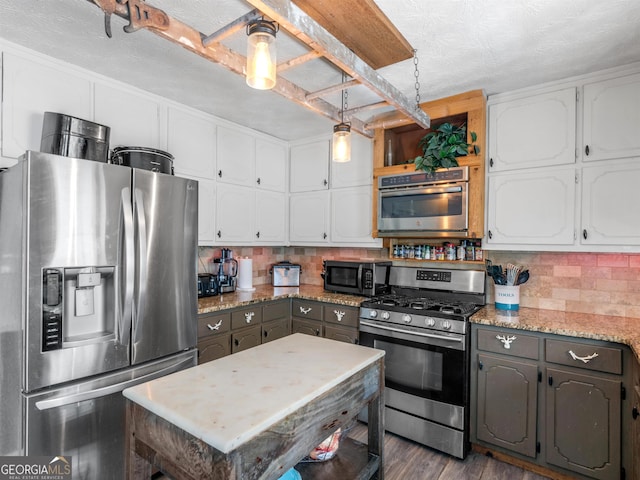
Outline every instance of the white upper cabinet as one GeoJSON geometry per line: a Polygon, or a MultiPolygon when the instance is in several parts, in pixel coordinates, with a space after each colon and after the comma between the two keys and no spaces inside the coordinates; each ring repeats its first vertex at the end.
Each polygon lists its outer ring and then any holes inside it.
{"type": "Polygon", "coordinates": [[[588,161],[640,156],[640,74],[635,74],[598,82],[586,84],[584,88],[584,109],[583,160],[588,161]]]}
{"type": "Polygon", "coordinates": [[[610,162],[584,167],[582,171],[582,222],[580,234],[581,243],[588,245],[640,245],[640,157],[629,160],[610,162]]]}
{"type": "Polygon", "coordinates": [[[330,141],[325,139],[324,139],[292,145],[290,149],[290,193],[309,191],[326,190],[329,188],[329,170],[330,148],[330,141]]]}
{"type": "Polygon", "coordinates": [[[218,126],[217,135],[217,174],[219,182],[230,183],[238,185],[251,186],[255,186],[255,137],[242,130],[224,126],[218,126]]]}
{"type": "Polygon", "coordinates": [[[359,187],[332,189],[331,194],[331,242],[358,245],[369,244],[373,246],[382,246],[382,239],[373,239],[372,234],[372,188],[367,185],[359,187]]]}
{"type": "Polygon", "coordinates": [[[287,185],[286,181],[287,163],[287,147],[283,144],[268,141],[258,138],[255,143],[255,167],[256,183],[258,188],[280,192],[285,192],[287,185]]]}
{"type": "Polygon", "coordinates": [[[489,104],[489,172],[575,163],[576,127],[576,88],[572,87],[547,93],[489,104]]]}
{"type": "Polygon", "coordinates": [[[32,60],[5,52],[3,56],[2,129],[2,156],[9,158],[17,158],[27,150],[40,151],[44,113],[48,111],[60,113],[92,121],[92,84],[90,80],[73,72],[58,68],[49,63],[32,60]]]}
{"type": "Polygon", "coordinates": [[[100,124],[110,126],[110,144],[111,148],[119,146],[136,146],[148,148],[165,149],[166,143],[163,135],[161,141],[160,128],[160,104],[150,97],[123,87],[95,83],[95,121],[100,124]]]}
{"type": "Polygon", "coordinates": [[[255,190],[251,187],[247,187],[218,183],[216,191],[216,242],[226,244],[250,243],[254,240],[255,208],[255,190]]]}
{"type": "Polygon", "coordinates": [[[328,244],[329,240],[330,218],[329,191],[318,191],[314,192],[298,193],[290,195],[290,208],[289,237],[291,244],[318,245],[328,244]]]}
{"type": "Polygon", "coordinates": [[[373,140],[356,133],[352,133],[351,158],[350,162],[341,163],[331,162],[331,188],[336,188],[352,186],[371,185],[373,177],[373,140]]]}
{"type": "Polygon", "coordinates": [[[216,170],[216,126],[211,118],[202,114],[169,106],[167,116],[167,151],[174,156],[174,168],[177,174],[184,174],[201,178],[214,179],[216,170]]]}
{"type": "Polygon", "coordinates": [[[499,174],[490,176],[488,183],[488,232],[485,244],[489,246],[498,245],[530,245],[534,246],[555,245],[572,245],[574,240],[575,188],[575,168],[545,168],[535,172],[499,174]]]}
{"type": "Polygon", "coordinates": [[[256,190],[255,195],[255,236],[252,242],[263,245],[269,244],[276,245],[284,245],[286,241],[287,229],[286,200],[285,194],[281,192],[275,192],[263,190],[256,190]]]}

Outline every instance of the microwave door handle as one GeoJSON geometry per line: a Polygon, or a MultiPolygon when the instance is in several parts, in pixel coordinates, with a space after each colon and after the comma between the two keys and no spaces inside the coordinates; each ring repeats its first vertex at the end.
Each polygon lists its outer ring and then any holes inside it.
{"type": "Polygon", "coordinates": [[[363,282],[362,275],[363,277],[363,267],[361,264],[358,266],[357,281],[357,288],[359,292],[362,292],[363,282]]]}
{"type": "Polygon", "coordinates": [[[456,193],[463,191],[463,186],[457,185],[456,186],[442,187],[415,188],[411,188],[385,191],[380,192],[383,197],[402,196],[409,194],[433,194],[456,193]]]}

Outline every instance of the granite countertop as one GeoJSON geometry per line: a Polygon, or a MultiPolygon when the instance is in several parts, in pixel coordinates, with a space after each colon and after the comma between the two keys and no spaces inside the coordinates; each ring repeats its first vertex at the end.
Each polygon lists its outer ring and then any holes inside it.
{"type": "Polygon", "coordinates": [[[299,287],[274,287],[270,285],[257,285],[253,291],[237,291],[216,296],[199,298],[198,301],[198,314],[214,312],[231,308],[239,307],[265,301],[287,298],[299,298],[343,305],[348,306],[359,307],[361,302],[367,298],[355,295],[334,293],[325,291],[322,286],[312,285],[302,285],[299,287]]]}
{"type": "Polygon", "coordinates": [[[222,452],[227,453],[324,393],[384,356],[383,351],[298,333],[210,362],[126,389],[124,396],[222,452]],[[250,390],[256,394],[247,395],[250,390]]]}
{"type": "Polygon", "coordinates": [[[471,317],[470,321],[474,323],[532,331],[614,342],[628,345],[633,351],[636,357],[640,362],[640,318],[621,317],[529,308],[520,307],[517,311],[500,310],[491,305],[487,305],[471,317]]]}

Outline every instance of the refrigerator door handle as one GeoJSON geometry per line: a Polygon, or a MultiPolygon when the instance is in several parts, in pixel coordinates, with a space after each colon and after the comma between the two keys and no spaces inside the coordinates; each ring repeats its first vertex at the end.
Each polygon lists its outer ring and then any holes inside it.
{"type": "Polygon", "coordinates": [[[107,386],[83,392],[37,401],[35,404],[39,410],[47,410],[60,407],[71,404],[103,397],[107,395],[119,392],[127,388],[149,381],[171,374],[193,365],[193,358],[187,358],[167,367],[149,374],[107,386]]]}
{"type": "Polygon", "coordinates": [[[134,343],[139,341],[136,334],[138,323],[144,319],[144,310],[146,298],[147,272],[147,237],[144,200],[143,191],[139,189],[135,189],[135,205],[134,210],[136,223],[137,227],[138,237],[137,267],[138,280],[137,283],[137,298],[135,304],[135,314],[133,326],[133,331],[134,343]]]}
{"type": "Polygon", "coordinates": [[[135,267],[134,258],[135,253],[134,248],[134,226],[133,222],[132,205],[129,188],[123,188],[121,194],[121,206],[123,230],[124,234],[124,253],[125,259],[123,285],[120,287],[121,291],[121,303],[120,308],[121,316],[118,323],[119,327],[119,338],[121,344],[126,345],[129,343],[131,327],[133,293],[134,281],[134,271],[135,267]]]}

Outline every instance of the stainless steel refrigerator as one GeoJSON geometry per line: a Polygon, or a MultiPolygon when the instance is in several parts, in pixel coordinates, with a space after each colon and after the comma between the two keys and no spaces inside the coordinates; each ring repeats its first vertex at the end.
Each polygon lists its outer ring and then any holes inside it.
{"type": "Polygon", "coordinates": [[[0,174],[0,426],[0,455],[72,455],[73,479],[124,479],[125,402],[121,392],[124,388],[195,365],[197,333],[197,182],[151,171],[28,151],[17,164],[0,174]]]}

